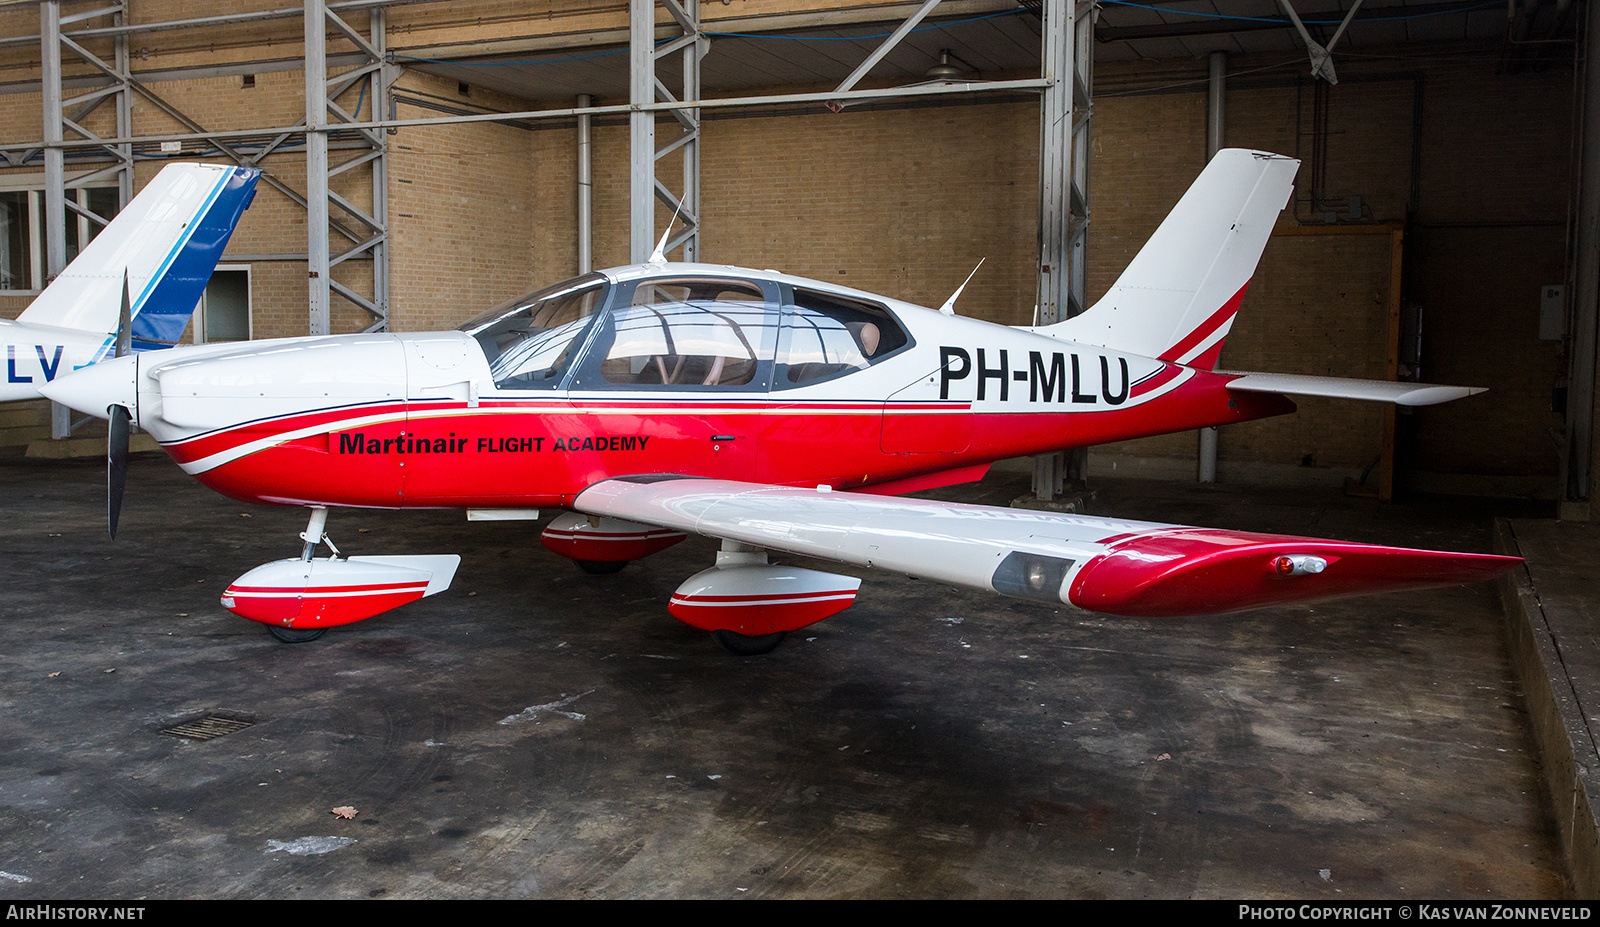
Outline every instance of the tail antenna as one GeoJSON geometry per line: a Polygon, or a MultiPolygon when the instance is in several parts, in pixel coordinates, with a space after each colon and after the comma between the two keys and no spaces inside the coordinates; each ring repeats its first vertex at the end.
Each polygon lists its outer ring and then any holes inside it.
{"type": "Polygon", "coordinates": [[[647,263],[652,264],[667,264],[667,259],[665,255],[666,247],[674,225],[683,207],[682,201],[680,200],[666,229],[647,263]]]}

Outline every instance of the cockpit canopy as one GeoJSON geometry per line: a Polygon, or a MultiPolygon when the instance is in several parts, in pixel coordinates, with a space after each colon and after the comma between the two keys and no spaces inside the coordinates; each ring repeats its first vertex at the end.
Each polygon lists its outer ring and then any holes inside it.
{"type": "Polygon", "coordinates": [[[558,387],[580,338],[609,290],[609,282],[603,275],[590,273],[504,303],[461,325],[458,329],[474,336],[484,351],[496,386],[501,389],[545,389],[558,387]]]}
{"type": "Polygon", "coordinates": [[[477,339],[489,362],[496,387],[502,390],[570,389],[593,390],[784,390],[818,383],[865,369],[909,347],[912,339],[891,312],[876,303],[768,279],[679,274],[615,283],[602,274],[587,274],[502,304],[459,327],[477,339]]]}

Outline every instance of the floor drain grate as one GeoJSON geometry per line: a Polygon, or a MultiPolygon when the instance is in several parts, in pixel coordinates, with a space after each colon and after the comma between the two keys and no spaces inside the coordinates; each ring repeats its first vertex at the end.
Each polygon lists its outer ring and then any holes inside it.
{"type": "Polygon", "coordinates": [[[210,740],[245,729],[253,725],[254,721],[215,715],[184,722],[161,731],[162,734],[192,740],[210,740]]]}

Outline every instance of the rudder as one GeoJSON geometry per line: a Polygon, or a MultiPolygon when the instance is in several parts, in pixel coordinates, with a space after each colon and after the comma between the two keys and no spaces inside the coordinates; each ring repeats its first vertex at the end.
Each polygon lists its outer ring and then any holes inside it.
{"type": "Polygon", "coordinates": [[[1229,148],[1217,153],[1107,293],[1083,315],[1039,330],[1051,336],[1211,370],[1275,223],[1291,192],[1299,160],[1265,152],[1229,148]]]}

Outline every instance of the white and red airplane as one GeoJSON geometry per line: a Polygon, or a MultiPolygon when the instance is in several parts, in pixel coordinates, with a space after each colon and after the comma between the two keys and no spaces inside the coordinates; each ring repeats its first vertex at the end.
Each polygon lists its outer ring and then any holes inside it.
{"type": "Polygon", "coordinates": [[[723,541],[714,565],[680,585],[667,609],[739,653],[768,652],[789,632],[848,608],[860,579],[769,563],[770,550],[895,571],[1113,615],[1176,616],[1488,579],[1518,562],[1515,558],[1427,551],[901,498],[898,494],[977,479],[994,460],[1291,412],[1290,393],[1425,404],[1476,392],[1464,388],[1211,370],[1278,213],[1286,203],[1298,161],[1268,153],[1227,150],[1214,159],[1105,297],[1082,316],[1046,327],[1006,327],[782,273],[661,260],[585,275],[501,306],[451,332],[295,338],[231,346],[197,346],[110,361],[49,384],[47,395],[87,413],[133,419],[197,480],[237,500],[311,508],[301,557],[257,567],[227,588],[222,604],[286,640],[304,640],[449,587],[459,557],[364,557],[316,557],[329,506],[467,509],[469,519],[533,518],[541,507],[567,510],[544,529],[542,543],[594,572],[608,572],[696,533],[723,541]]]}
{"type": "Polygon", "coordinates": [[[40,388],[55,378],[118,354],[167,347],[181,336],[240,218],[252,199],[260,170],[198,163],[170,163],[104,227],[14,321],[0,319],[0,341],[5,353],[5,379],[0,384],[0,401],[40,398],[40,388]]]}

